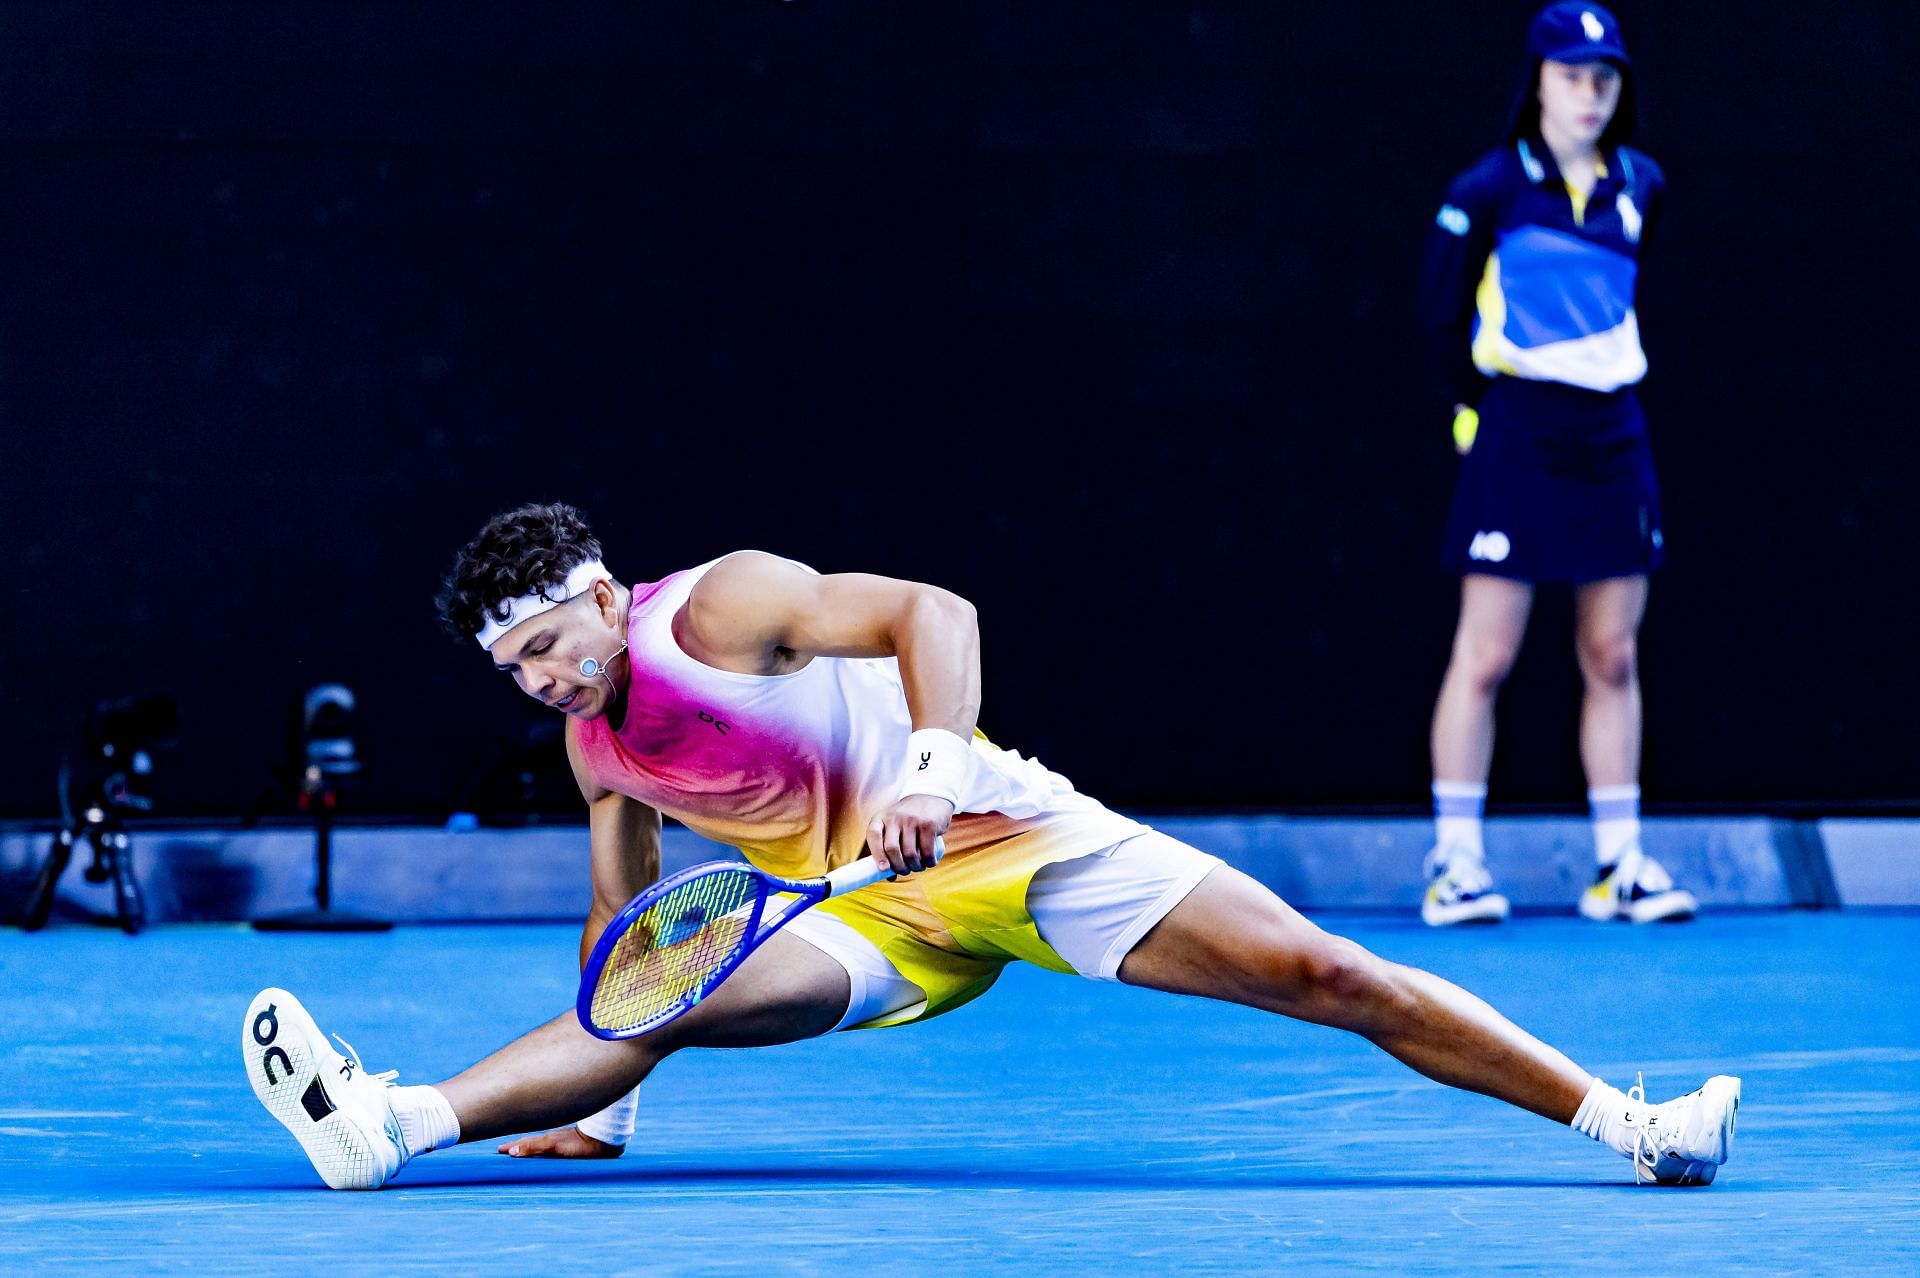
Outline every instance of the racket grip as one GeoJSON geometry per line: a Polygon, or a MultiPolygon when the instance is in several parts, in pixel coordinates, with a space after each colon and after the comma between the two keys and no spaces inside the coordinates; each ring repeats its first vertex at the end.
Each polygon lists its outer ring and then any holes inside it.
{"type": "MultiPolygon", "coordinates": [[[[893,877],[892,871],[884,862],[868,855],[830,872],[825,879],[828,886],[828,898],[860,889],[893,877]]],[[[944,840],[936,838],[933,856],[936,864],[944,855],[944,840]]]]}

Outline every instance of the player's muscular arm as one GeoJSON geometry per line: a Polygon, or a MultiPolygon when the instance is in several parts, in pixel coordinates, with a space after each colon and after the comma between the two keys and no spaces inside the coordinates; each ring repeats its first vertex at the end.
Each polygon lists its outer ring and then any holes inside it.
{"type": "Polygon", "coordinates": [[[577,742],[578,723],[569,720],[565,734],[569,761],[589,810],[590,871],[592,901],[579,948],[583,967],[592,947],[613,917],[632,897],[659,878],[661,822],[658,812],[645,804],[599,786],[589,775],[577,742]]]}
{"type": "MultiPolygon", "coordinates": [[[[913,728],[942,729],[966,741],[973,735],[981,697],[980,644],[975,608],[965,600],[939,587],[867,574],[816,575],[772,555],[750,551],[733,554],[712,567],[693,588],[678,635],[696,657],[724,669],[757,674],[782,673],[816,657],[897,657],[913,728]]],[[[947,830],[954,809],[945,799],[913,794],[871,818],[868,850],[905,874],[932,864],[933,840],[947,830]]]]}
{"type": "Polygon", "coordinates": [[[729,556],[707,572],[690,594],[682,635],[705,651],[694,654],[724,668],[755,674],[783,673],[813,657],[898,657],[915,728],[940,727],[966,737],[973,731],[980,700],[979,638],[975,610],[965,599],[935,586],[867,574],[816,575],[772,555],[748,550],[729,556]]]}

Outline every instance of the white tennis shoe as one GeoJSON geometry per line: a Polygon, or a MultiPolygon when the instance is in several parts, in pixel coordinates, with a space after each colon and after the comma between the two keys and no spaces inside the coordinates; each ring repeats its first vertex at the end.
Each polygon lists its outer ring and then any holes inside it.
{"type": "Polygon", "coordinates": [[[1492,923],[1504,920],[1509,914],[1509,900],[1503,895],[1492,891],[1493,881],[1481,856],[1470,849],[1456,846],[1437,847],[1427,855],[1424,869],[1429,882],[1420,908],[1423,921],[1435,927],[1467,923],[1492,923]]]}
{"type": "Polygon", "coordinates": [[[267,988],[252,1000],[242,1031],[242,1045],[248,1076],[258,1099],[300,1143],[324,1182],[333,1189],[374,1189],[388,1181],[408,1159],[400,1126],[387,1097],[397,1070],[368,1075],[351,1046],[341,1039],[350,1056],[336,1053],[299,1001],[283,989],[267,988]]]}
{"type": "Polygon", "coordinates": [[[1686,920],[1696,913],[1699,905],[1692,893],[1677,888],[1664,866],[1644,853],[1637,842],[1629,844],[1611,866],[1600,867],[1594,883],[1584,890],[1577,904],[1581,915],[1594,921],[1624,920],[1637,923],[1686,920]]]}
{"type": "Polygon", "coordinates": [[[1683,1186],[1710,1184],[1731,1153],[1741,1092],[1740,1078],[1722,1075],[1710,1078],[1699,1090],[1646,1109],[1643,1081],[1627,1092],[1630,1107],[1626,1121],[1637,1130],[1632,1158],[1637,1183],[1683,1186]]]}

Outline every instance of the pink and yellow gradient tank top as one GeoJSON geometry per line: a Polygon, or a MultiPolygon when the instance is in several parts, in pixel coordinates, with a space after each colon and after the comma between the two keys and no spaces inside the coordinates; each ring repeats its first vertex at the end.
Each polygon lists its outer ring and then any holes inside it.
{"type": "MultiPolygon", "coordinates": [[[[644,802],[708,838],[739,848],[751,862],[770,872],[791,877],[815,877],[863,855],[869,819],[898,798],[912,725],[896,658],[814,658],[798,671],[770,677],[717,670],[685,653],[673,635],[673,623],[696,583],[717,560],[632,589],[628,634],[630,673],[625,716],[617,730],[606,717],[580,724],[577,741],[592,777],[601,786],[644,802]]],[[[1027,879],[1038,865],[1103,848],[1147,829],[1074,790],[1067,778],[975,735],[970,783],[946,839],[947,859],[940,868],[899,884],[923,883],[931,890],[977,853],[1010,841],[1026,850],[1032,866],[1016,876],[1022,909],[1027,879]]]]}

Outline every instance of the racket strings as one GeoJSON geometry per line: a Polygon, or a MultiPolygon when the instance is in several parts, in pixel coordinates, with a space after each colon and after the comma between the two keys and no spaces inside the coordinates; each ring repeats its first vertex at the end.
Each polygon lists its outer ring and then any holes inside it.
{"type": "Polygon", "coordinates": [[[604,966],[592,995],[591,1016],[595,1025],[612,1030],[628,1030],[645,1024],[692,998],[696,1002],[709,978],[725,967],[748,938],[755,903],[762,891],[759,879],[750,870],[727,870],[705,874],[678,886],[645,909],[617,941],[604,966]]]}

